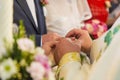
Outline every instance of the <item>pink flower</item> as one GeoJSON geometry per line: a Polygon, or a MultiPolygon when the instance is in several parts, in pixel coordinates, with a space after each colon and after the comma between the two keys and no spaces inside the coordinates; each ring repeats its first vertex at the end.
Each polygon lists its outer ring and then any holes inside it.
{"type": "Polygon", "coordinates": [[[51,71],[51,67],[49,63],[48,57],[46,55],[38,54],[35,56],[35,61],[36,61],[42,64],[44,67],[46,71],[47,72],[51,71]]]}
{"type": "Polygon", "coordinates": [[[107,31],[107,25],[103,22],[100,21],[96,19],[92,19],[94,20],[90,20],[86,22],[85,21],[85,26],[81,29],[87,30],[90,35],[93,35],[91,36],[95,39],[99,37],[105,32],[107,31]]]}
{"type": "Polygon", "coordinates": [[[23,51],[30,52],[32,53],[34,50],[35,46],[33,41],[27,38],[22,38],[17,40],[18,48],[23,51]]]}
{"type": "Polygon", "coordinates": [[[27,70],[30,74],[33,80],[43,80],[45,75],[45,69],[43,65],[38,62],[32,62],[29,68],[27,68],[27,70]]]}
{"type": "Polygon", "coordinates": [[[43,6],[47,4],[48,4],[48,0],[40,0],[43,6]]]}

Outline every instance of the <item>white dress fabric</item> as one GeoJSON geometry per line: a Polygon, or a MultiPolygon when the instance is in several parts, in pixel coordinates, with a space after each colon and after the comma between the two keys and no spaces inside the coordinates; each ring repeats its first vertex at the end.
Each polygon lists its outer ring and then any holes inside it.
{"type": "Polygon", "coordinates": [[[55,32],[61,35],[61,36],[65,36],[67,32],[69,32],[71,29],[76,28],[80,28],[81,26],[81,22],[90,18],[91,18],[91,13],[88,5],[87,0],[49,0],[49,4],[45,5],[46,10],[45,14],[46,12],[46,20],[47,28],[48,32],[55,32]]]}
{"type": "Polygon", "coordinates": [[[102,36],[102,37],[97,39],[94,45],[94,41],[93,44],[91,53],[93,60],[92,58],[93,62],[93,65],[92,63],[91,70],[89,65],[83,64],[83,66],[78,62],[70,62],[64,65],[61,69],[59,73],[59,80],[61,80],[62,77],[63,79],[64,80],[120,80],[120,75],[119,77],[120,73],[120,16],[119,18],[115,23],[110,30],[106,32],[107,33],[102,36]],[[86,75],[86,72],[87,71],[90,71],[88,72],[87,73],[86,75]],[[92,56],[95,55],[94,57],[92,56]],[[86,70],[87,69],[88,69],[90,70],[86,70]],[[84,66],[85,65],[87,66],[84,66]]]}

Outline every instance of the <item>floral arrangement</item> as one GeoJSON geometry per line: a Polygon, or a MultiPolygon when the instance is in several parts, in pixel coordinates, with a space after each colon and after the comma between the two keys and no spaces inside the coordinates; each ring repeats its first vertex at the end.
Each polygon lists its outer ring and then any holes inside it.
{"type": "Polygon", "coordinates": [[[48,5],[48,0],[40,0],[41,3],[44,7],[47,3],[48,5]]]}
{"type": "Polygon", "coordinates": [[[85,21],[85,26],[82,27],[82,29],[87,30],[90,35],[93,39],[95,39],[99,37],[105,32],[107,31],[107,25],[103,22],[102,22],[97,19],[94,19],[90,20],[86,22],[85,21]]]}
{"type": "Polygon", "coordinates": [[[25,32],[22,21],[21,24],[19,27],[20,30],[19,30],[17,34],[14,34],[14,41],[12,47],[12,48],[8,45],[6,41],[5,42],[5,46],[2,52],[0,52],[0,80],[55,80],[54,77],[54,75],[51,69],[50,63],[51,64],[47,57],[44,53],[44,50],[43,49],[39,47],[35,47],[34,43],[33,39],[34,40],[33,36],[29,37],[31,38],[29,39],[25,36],[25,32]]]}

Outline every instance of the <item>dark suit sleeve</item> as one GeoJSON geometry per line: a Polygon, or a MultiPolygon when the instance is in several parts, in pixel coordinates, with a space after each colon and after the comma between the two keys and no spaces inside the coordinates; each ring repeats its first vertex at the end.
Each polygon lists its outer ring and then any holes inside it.
{"type": "Polygon", "coordinates": [[[41,46],[41,38],[42,40],[41,35],[35,35],[35,42],[36,46],[41,46]]]}

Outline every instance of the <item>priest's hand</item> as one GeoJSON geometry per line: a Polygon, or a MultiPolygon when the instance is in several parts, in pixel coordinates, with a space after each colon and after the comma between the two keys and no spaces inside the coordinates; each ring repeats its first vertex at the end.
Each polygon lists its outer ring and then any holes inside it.
{"type": "Polygon", "coordinates": [[[44,43],[42,46],[42,47],[44,50],[46,55],[49,56],[51,52],[52,55],[54,52],[55,45],[59,42],[57,41],[51,41],[44,43]]]}
{"type": "Polygon", "coordinates": [[[59,41],[56,45],[54,56],[54,57],[56,64],[59,64],[59,62],[64,55],[70,52],[80,52],[81,48],[81,44],[80,46],[81,42],[77,40],[76,42],[76,40],[72,41],[71,39],[67,38],[62,38],[60,39],[59,40],[59,41]]]}
{"type": "Polygon", "coordinates": [[[71,38],[72,40],[76,39],[81,41],[81,51],[85,52],[85,54],[86,52],[88,56],[89,55],[92,43],[92,40],[89,35],[87,31],[79,29],[74,29],[69,32],[68,33],[66,36],[67,38],[71,38]]]}

